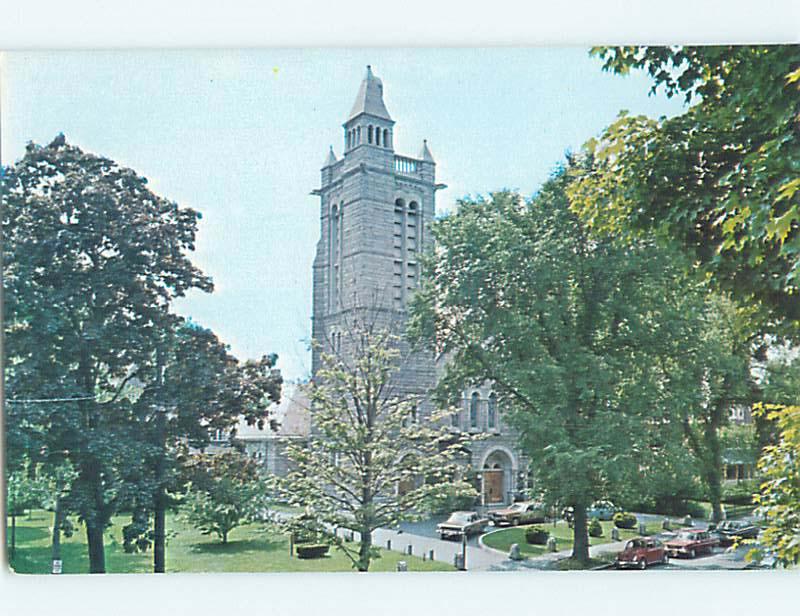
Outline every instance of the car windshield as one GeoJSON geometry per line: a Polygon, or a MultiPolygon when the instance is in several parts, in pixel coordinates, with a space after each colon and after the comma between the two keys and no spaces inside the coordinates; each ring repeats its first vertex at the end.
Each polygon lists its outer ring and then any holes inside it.
{"type": "Polygon", "coordinates": [[[644,547],[644,542],[641,540],[630,540],[626,545],[626,549],[631,549],[644,547]]]}
{"type": "Polygon", "coordinates": [[[448,521],[456,523],[464,523],[469,522],[470,514],[465,512],[456,512],[451,515],[448,521]]]}
{"type": "Polygon", "coordinates": [[[697,535],[693,533],[689,532],[679,532],[677,536],[678,539],[690,541],[697,539],[697,535]]]}

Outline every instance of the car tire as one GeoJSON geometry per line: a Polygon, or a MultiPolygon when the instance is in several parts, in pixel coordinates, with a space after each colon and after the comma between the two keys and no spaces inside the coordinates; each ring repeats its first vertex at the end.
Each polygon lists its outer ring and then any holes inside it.
{"type": "Polygon", "coordinates": [[[642,570],[646,570],[647,566],[647,560],[646,558],[642,558],[639,562],[639,569],[642,570]]]}
{"type": "Polygon", "coordinates": [[[691,549],[689,553],[690,558],[694,559],[696,557],[697,553],[695,549],[691,549]]]}
{"type": "Polygon", "coordinates": [[[511,525],[517,527],[520,523],[520,522],[519,518],[514,518],[512,521],[511,525]]]}
{"type": "Polygon", "coordinates": [[[661,563],[665,565],[669,564],[669,557],[667,553],[668,552],[664,552],[661,563]]]}

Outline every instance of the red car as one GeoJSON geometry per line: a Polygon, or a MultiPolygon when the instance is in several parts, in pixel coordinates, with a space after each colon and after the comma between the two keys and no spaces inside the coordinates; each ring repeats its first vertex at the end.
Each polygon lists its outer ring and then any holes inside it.
{"type": "Polygon", "coordinates": [[[642,570],[646,569],[648,565],[657,564],[666,564],[668,561],[667,551],[665,547],[659,540],[650,538],[636,538],[627,542],[623,551],[618,553],[614,563],[616,568],[638,568],[642,570]]]}
{"type": "Polygon", "coordinates": [[[701,553],[710,553],[719,543],[719,539],[711,535],[708,531],[697,529],[679,531],[675,538],[671,539],[666,542],[666,546],[669,556],[686,556],[693,558],[701,553]]]}

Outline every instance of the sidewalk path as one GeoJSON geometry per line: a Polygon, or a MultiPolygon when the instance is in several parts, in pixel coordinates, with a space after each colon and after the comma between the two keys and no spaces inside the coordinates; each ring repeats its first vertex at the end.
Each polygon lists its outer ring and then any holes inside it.
{"type": "MultiPolygon", "coordinates": [[[[554,570],[556,561],[570,557],[572,553],[571,549],[548,553],[535,557],[530,557],[524,560],[518,561],[509,560],[506,556],[502,562],[492,566],[487,570],[492,571],[510,571],[533,570],[554,570]]],[[[623,549],[626,541],[621,541],[593,546],[589,547],[589,554],[591,558],[598,558],[603,554],[620,552],[623,549]]],[[[498,555],[503,554],[497,550],[493,550],[490,548],[483,548],[496,552],[498,555]]]]}
{"type": "MultiPolygon", "coordinates": [[[[450,564],[454,563],[455,555],[461,553],[462,547],[461,542],[444,540],[400,531],[380,528],[374,531],[372,536],[373,544],[377,547],[407,554],[409,545],[413,556],[429,558],[431,549],[434,553],[434,560],[450,564]]],[[[466,567],[468,571],[486,571],[508,559],[507,556],[501,552],[483,547],[472,545],[467,545],[466,552],[466,567]]],[[[353,533],[354,539],[359,540],[359,533],[353,533]]]]}

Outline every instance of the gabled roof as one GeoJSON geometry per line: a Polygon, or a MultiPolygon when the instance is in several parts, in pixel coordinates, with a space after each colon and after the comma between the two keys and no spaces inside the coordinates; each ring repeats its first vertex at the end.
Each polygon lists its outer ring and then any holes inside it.
{"type": "Polygon", "coordinates": [[[354,104],[348,117],[348,121],[362,114],[366,114],[391,121],[392,120],[384,103],[383,98],[383,88],[381,80],[372,73],[371,66],[368,65],[366,76],[362,82],[354,104]]]}
{"type": "Polygon", "coordinates": [[[255,426],[249,426],[242,416],[239,421],[236,428],[236,439],[243,441],[259,441],[285,437],[307,437],[310,433],[310,402],[307,390],[307,385],[303,384],[284,383],[280,403],[274,404],[270,410],[270,416],[280,424],[277,432],[272,431],[267,425],[262,431],[255,426]]]}

